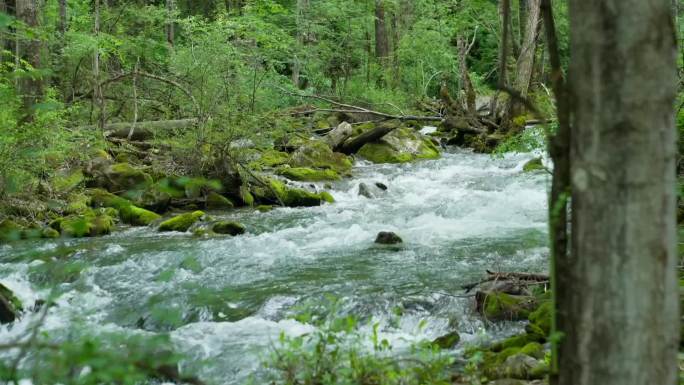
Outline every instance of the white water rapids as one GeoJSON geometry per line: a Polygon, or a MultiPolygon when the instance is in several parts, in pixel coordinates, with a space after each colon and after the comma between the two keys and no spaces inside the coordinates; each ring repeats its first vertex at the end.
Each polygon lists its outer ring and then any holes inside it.
{"type": "MultiPolygon", "coordinates": [[[[103,238],[22,242],[0,246],[0,282],[11,288],[26,305],[46,296],[55,284],[62,295],[46,317],[44,330],[56,335],[90,332],[118,331],[126,333],[169,333],[176,348],[188,357],[201,378],[212,384],[241,383],[257,366],[281,331],[293,335],[310,332],[313,326],[292,319],[301,309],[315,309],[326,293],[340,299],[340,312],[380,323],[381,334],[396,346],[437,337],[457,328],[465,344],[483,336],[505,333],[520,325],[487,325],[473,312],[471,299],[453,297],[461,293],[460,285],[479,280],[486,269],[509,271],[545,271],[548,252],[546,197],[549,176],[544,173],[523,173],[522,166],[535,154],[509,154],[499,158],[453,149],[438,160],[401,165],[373,165],[361,162],[354,168],[354,178],[333,184],[332,193],[337,203],[314,208],[279,208],[267,213],[245,210],[211,213],[216,217],[236,219],[247,225],[248,234],[236,237],[199,239],[187,234],[162,234],[146,228],[130,228],[103,238]],[[405,240],[400,248],[374,246],[373,240],[379,231],[394,231],[405,240]],[[389,187],[372,199],[358,195],[360,182],[373,187],[377,181],[389,187]],[[390,322],[396,308],[402,309],[400,319],[390,322]],[[76,273],[65,272],[64,266],[72,267],[76,273]]],[[[12,326],[0,326],[0,342],[7,342],[20,335],[33,318],[29,314],[12,326]]]]}

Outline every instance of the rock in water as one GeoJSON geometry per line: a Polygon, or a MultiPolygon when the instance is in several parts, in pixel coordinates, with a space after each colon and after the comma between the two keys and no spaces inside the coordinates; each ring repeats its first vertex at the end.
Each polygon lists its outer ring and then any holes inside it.
{"type": "Polygon", "coordinates": [[[244,234],[246,230],[242,224],[232,221],[221,221],[214,223],[212,227],[212,231],[218,234],[223,234],[230,235],[234,236],[244,234]]]}
{"type": "Polygon", "coordinates": [[[359,186],[359,190],[358,194],[359,196],[363,196],[370,199],[374,198],[374,196],[367,185],[365,183],[361,183],[359,186]]]}
{"type": "Polygon", "coordinates": [[[440,337],[434,340],[433,343],[438,346],[442,349],[450,349],[456,346],[460,340],[460,336],[458,332],[455,331],[440,337]]]}
{"type": "Polygon", "coordinates": [[[388,186],[380,182],[376,182],[375,185],[380,189],[384,191],[386,191],[388,190],[388,186]]]}
{"type": "Polygon", "coordinates": [[[11,290],[9,290],[5,285],[0,284],[0,324],[10,323],[15,321],[19,313],[23,310],[21,302],[18,300],[11,290]]]}
{"type": "Polygon", "coordinates": [[[378,244],[391,245],[403,243],[403,240],[396,234],[392,232],[380,232],[377,236],[375,242],[376,243],[378,244]]]}

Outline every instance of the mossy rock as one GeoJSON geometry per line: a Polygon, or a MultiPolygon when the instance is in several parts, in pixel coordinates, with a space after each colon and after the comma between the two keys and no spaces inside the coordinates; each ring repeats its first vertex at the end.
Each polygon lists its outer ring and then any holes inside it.
{"type": "Polygon", "coordinates": [[[80,215],[73,215],[57,219],[50,223],[50,227],[58,231],[65,236],[77,238],[101,236],[111,233],[114,227],[114,218],[109,215],[104,209],[96,210],[92,210],[80,215]]]}
{"type": "Polygon", "coordinates": [[[335,201],[333,195],[326,191],[322,191],[324,192],[319,193],[319,195],[324,202],[330,203],[334,203],[335,201]]]}
{"type": "Polygon", "coordinates": [[[47,227],[41,230],[41,238],[50,239],[55,239],[60,237],[60,232],[50,227],[47,227]]]}
{"type": "Polygon", "coordinates": [[[50,183],[56,193],[67,193],[75,189],[79,186],[85,181],[85,177],[82,169],[78,168],[73,170],[64,170],[57,173],[51,179],[50,183]]]}
{"type": "Polygon", "coordinates": [[[531,343],[535,343],[543,341],[543,337],[533,334],[526,333],[524,334],[514,335],[496,343],[492,345],[489,349],[494,352],[500,352],[510,348],[521,348],[531,343]]]}
{"type": "Polygon", "coordinates": [[[123,192],[134,190],[140,190],[145,189],[148,185],[152,184],[152,177],[147,173],[139,169],[132,166],[128,163],[118,163],[107,166],[105,169],[103,177],[99,178],[98,186],[105,187],[110,191],[123,192]]]}
{"type": "Polygon", "coordinates": [[[278,174],[295,181],[333,181],[341,179],[340,175],[335,171],[331,169],[316,169],[301,167],[290,168],[290,167],[278,169],[278,174]]]}
{"type": "Polygon", "coordinates": [[[23,311],[23,306],[21,302],[14,294],[11,290],[2,284],[0,284],[0,324],[5,324],[13,322],[17,319],[18,315],[23,311]]]}
{"type": "Polygon", "coordinates": [[[526,172],[532,172],[541,170],[545,170],[545,168],[542,161],[542,158],[535,158],[525,163],[523,167],[523,171],[526,172]]]}
{"type": "Polygon", "coordinates": [[[456,331],[447,334],[443,336],[436,338],[432,343],[442,349],[451,349],[455,347],[459,343],[461,338],[459,333],[456,331]]]}
{"type": "Polygon", "coordinates": [[[211,228],[214,233],[221,234],[225,234],[234,236],[244,234],[246,230],[245,226],[237,222],[231,221],[220,221],[213,223],[211,228]]]}
{"type": "Polygon", "coordinates": [[[117,209],[121,220],[125,223],[137,226],[146,226],[161,218],[161,216],[151,211],[135,206],[128,200],[115,195],[101,189],[95,189],[88,192],[91,198],[91,202],[94,207],[107,207],[117,209]]]}
{"type": "Polygon", "coordinates": [[[490,321],[505,320],[522,320],[527,319],[530,314],[537,306],[537,299],[531,296],[517,296],[499,292],[477,292],[476,297],[478,305],[478,309],[485,318],[490,321]]]}
{"type": "Polygon", "coordinates": [[[534,358],[539,359],[543,359],[545,355],[545,352],[543,347],[540,343],[536,342],[531,342],[526,345],[520,349],[520,354],[525,354],[534,358]]]}
{"type": "Polygon", "coordinates": [[[255,198],[246,185],[242,185],[244,186],[241,186],[239,192],[240,198],[246,206],[253,206],[255,202],[255,198]]]}
{"type": "Polygon", "coordinates": [[[65,211],[66,214],[82,214],[86,212],[90,209],[91,202],[91,198],[85,194],[81,193],[71,194],[68,198],[67,205],[65,211]]]}
{"type": "Polygon", "coordinates": [[[420,134],[408,128],[402,127],[394,130],[378,141],[365,144],[359,151],[358,154],[368,160],[375,163],[404,163],[413,161],[419,159],[436,159],[440,157],[440,152],[431,139],[420,134]]]}
{"type": "Polygon", "coordinates": [[[264,212],[269,212],[273,210],[273,206],[271,205],[260,205],[256,207],[257,210],[263,213],[264,212]]]}
{"type": "Polygon", "coordinates": [[[230,209],[234,207],[234,203],[227,198],[215,192],[210,192],[206,197],[206,205],[207,209],[230,209]]]}
{"type": "Polygon", "coordinates": [[[270,167],[274,167],[281,166],[288,163],[290,159],[290,155],[287,153],[271,149],[270,149],[261,153],[259,160],[257,162],[264,166],[270,167]]]}
{"type": "Polygon", "coordinates": [[[185,232],[193,225],[197,222],[201,220],[206,214],[202,211],[196,211],[192,212],[178,215],[161,223],[158,230],[162,232],[168,232],[172,231],[179,232],[185,232]]]}
{"type": "Polygon", "coordinates": [[[284,183],[274,179],[269,180],[270,187],[284,205],[290,207],[303,207],[320,206],[323,201],[325,200],[322,194],[313,193],[303,189],[297,188],[291,188],[285,185],[284,183]]]}
{"type": "Polygon", "coordinates": [[[22,238],[22,234],[24,227],[9,219],[4,219],[0,224],[0,241],[13,241],[18,240],[22,238]]]}
{"type": "Polygon", "coordinates": [[[543,332],[545,336],[549,336],[551,329],[551,319],[553,312],[553,306],[551,301],[545,301],[535,310],[528,315],[529,322],[539,328],[543,332]]]}
{"type": "Polygon", "coordinates": [[[344,176],[350,175],[353,164],[352,160],[347,156],[343,154],[334,152],[326,142],[318,140],[310,140],[301,145],[292,155],[289,163],[290,167],[301,168],[326,169],[335,171],[338,174],[344,176]]]}

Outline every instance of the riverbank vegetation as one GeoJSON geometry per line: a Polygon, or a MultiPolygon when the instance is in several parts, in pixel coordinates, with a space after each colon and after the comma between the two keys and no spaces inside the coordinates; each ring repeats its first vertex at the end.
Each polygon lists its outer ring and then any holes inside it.
{"type": "MultiPolygon", "coordinates": [[[[354,177],[354,162],[406,163],[439,158],[442,152],[458,147],[479,153],[538,152],[540,156],[523,166],[525,172],[552,172],[551,212],[552,260],[569,254],[567,246],[570,186],[570,91],[564,78],[573,59],[570,54],[572,34],[567,2],[539,0],[374,0],[237,0],[193,2],[182,0],[0,0],[0,203],[0,243],[42,238],[63,239],[104,236],[128,227],[147,227],[163,233],[187,233],[199,238],[238,237],[249,231],[244,224],[215,217],[214,211],[247,210],[267,212],[277,207],[309,207],[335,203],[330,183],[354,177]],[[556,168],[540,155],[547,146],[556,168]]],[[[318,333],[296,337],[283,336],[263,365],[270,384],[421,384],[482,383],[495,380],[540,381],[558,374],[556,343],[561,339],[553,307],[571,302],[570,296],[556,299],[551,290],[555,271],[546,276],[488,274],[486,279],[471,288],[473,305],[486,321],[526,321],[525,332],[490,344],[463,346],[456,331],[435,340],[417,344],[397,356],[388,342],[378,338],[377,324],[364,334],[363,324],[352,315],[320,319],[318,333]]],[[[180,360],[167,338],[148,342],[145,336],[124,341],[117,333],[56,341],[39,333],[43,315],[57,302],[49,298],[38,304],[23,304],[0,283],[0,321],[9,325],[34,314],[35,324],[14,342],[0,341],[0,349],[14,359],[0,365],[0,379],[11,382],[30,377],[34,384],[138,383],[152,379],[200,384],[201,379],[178,370],[180,360]]],[[[54,273],[49,282],[56,286],[84,267],[75,265],[54,273]]],[[[684,134],[683,94],[678,83],[677,129],[684,134]]],[[[156,322],[173,325],[176,313],[159,310],[156,322]]],[[[381,184],[358,189],[369,198],[388,188],[381,184]]],[[[667,9],[676,17],[679,35],[679,1],[667,9]]],[[[681,198],[677,206],[679,222],[683,219],[681,198]]],[[[558,270],[571,271],[561,258],[558,270]]],[[[569,295],[564,285],[559,295],[569,295]]]]}

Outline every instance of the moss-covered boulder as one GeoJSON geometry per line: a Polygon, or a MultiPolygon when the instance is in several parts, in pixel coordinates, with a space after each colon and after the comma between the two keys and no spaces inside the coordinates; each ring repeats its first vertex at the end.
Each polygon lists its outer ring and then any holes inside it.
{"type": "Polygon", "coordinates": [[[67,193],[72,191],[84,183],[85,177],[82,169],[78,168],[77,169],[67,170],[61,170],[56,173],[50,180],[50,184],[55,192],[60,194],[67,193]]]}
{"type": "Polygon", "coordinates": [[[545,168],[542,161],[542,158],[535,158],[525,163],[523,167],[523,171],[526,172],[532,172],[541,170],[545,170],[545,168]]]}
{"type": "Polygon", "coordinates": [[[215,192],[211,192],[207,194],[205,204],[207,209],[214,209],[218,210],[225,209],[230,209],[234,207],[233,202],[229,199],[215,192]]]}
{"type": "Polygon", "coordinates": [[[455,347],[459,343],[461,338],[459,333],[457,331],[453,331],[443,336],[436,338],[432,343],[442,349],[451,349],[455,347]]]}
{"type": "Polygon", "coordinates": [[[87,195],[82,193],[75,193],[68,196],[67,203],[66,207],[64,211],[67,214],[82,214],[86,212],[90,209],[91,202],[91,198],[87,195]]]}
{"type": "Polygon", "coordinates": [[[201,220],[206,214],[202,211],[196,211],[188,213],[180,214],[161,223],[158,229],[159,231],[164,232],[174,231],[177,232],[186,232],[193,225],[197,222],[201,220]]]}
{"type": "Polygon", "coordinates": [[[268,205],[277,204],[281,204],[288,207],[306,207],[319,206],[324,202],[333,202],[334,198],[327,192],[317,193],[312,192],[299,188],[294,188],[287,185],[281,181],[276,179],[268,179],[265,186],[254,186],[252,190],[254,196],[259,203],[268,205]]]}
{"type": "Polygon", "coordinates": [[[0,324],[5,324],[10,323],[15,321],[19,315],[23,310],[23,306],[21,302],[14,294],[11,290],[4,285],[0,283],[0,324]]]}
{"type": "Polygon", "coordinates": [[[255,208],[260,212],[264,213],[265,212],[269,212],[273,210],[273,206],[271,205],[260,205],[255,208]]]}
{"type": "Polygon", "coordinates": [[[230,235],[234,236],[244,234],[246,230],[245,226],[237,222],[231,221],[219,221],[212,224],[211,229],[214,233],[230,235]]]}
{"type": "Polygon", "coordinates": [[[270,149],[262,152],[257,162],[263,166],[270,167],[274,167],[281,166],[288,163],[290,159],[290,154],[272,149],[270,149]]]}
{"type": "Polygon", "coordinates": [[[99,236],[109,234],[113,230],[115,222],[113,217],[105,209],[93,210],[92,209],[83,214],[68,216],[54,220],[50,223],[50,227],[59,232],[64,236],[78,238],[99,236]]]}
{"type": "Polygon", "coordinates": [[[22,238],[22,234],[24,227],[11,220],[6,219],[0,222],[0,241],[4,241],[6,242],[18,240],[22,238]]]}
{"type": "Polygon", "coordinates": [[[60,232],[50,227],[46,227],[41,230],[41,238],[50,239],[55,239],[60,237],[60,232]]]}
{"type": "Polygon", "coordinates": [[[375,163],[404,163],[413,161],[419,159],[436,159],[440,157],[440,152],[431,139],[420,134],[408,128],[402,127],[394,130],[378,141],[365,144],[357,153],[364,158],[375,163]]]}
{"type": "Polygon", "coordinates": [[[134,167],[128,163],[116,163],[107,166],[96,176],[97,186],[106,188],[110,191],[119,192],[125,192],[135,190],[143,190],[152,183],[152,178],[149,174],[138,168],[134,167]]]}
{"type": "Polygon", "coordinates": [[[334,152],[326,142],[318,140],[311,140],[302,144],[292,155],[289,164],[293,167],[302,168],[325,169],[333,170],[338,174],[342,176],[346,176],[350,174],[353,164],[350,158],[343,154],[334,152]]]}
{"type": "Polygon", "coordinates": [[[528,319],[531,325],[538,328],[545,336],[549,335],[551,331],[551,320],[553,312],[553,306],[551,301],[544,301],[537,309],[530,313],[528,319]]]}
{"type": "Polygon", "coordinates": [[[537,299],[532,296],[526,296],[512,295],[500,292],[490,292],[478,291],[476,295],[477,310],[488,320],[494,321],[501,320],[526,320],[530,314],[537,306],[537,299]]]}
{"type": "Polygon", "coordinates": [[[91,198],[91,204],[95,207],[107,207],[116,209],[119,213],[121,220],[125,223],[137,226],[146,226],[161,218],[161,216],[153,212],[134,205],[128,200],[115,195],[101,189],[89,190],[89,195],[91,198]]]}
{"type": "Polygon", "coordinates": [[[341,179],[340,175],[335,171],[331,169],[315,169],[303,167],[286,167],[278,170],[278,174],[295,181],[333,181],[341,179]]]}

